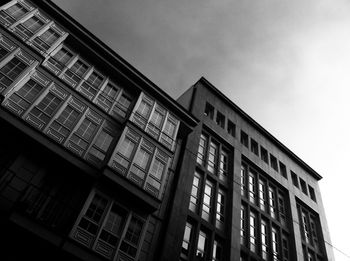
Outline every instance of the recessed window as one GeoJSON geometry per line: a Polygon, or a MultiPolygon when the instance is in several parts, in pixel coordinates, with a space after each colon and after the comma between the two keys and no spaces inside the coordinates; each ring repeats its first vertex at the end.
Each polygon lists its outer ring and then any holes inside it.
{"type": "Polygon", "coordinates": [[[248,134],[247,134],[243,131],[241,129],[241,142],[244,146],[248,148],[249,147],[248,145],[249,141],[248,138],[248,134]]]}
{"type": "Polygon", "coordinates": [[[264,162],[268,164],[269,163],[268,158],[268,153],[266,149],[264,147],[260,146],[260,154],[261,158],[264,162]]]}
{"type": "Polygon", "coordinates": [[[259,156],[259,151],[258,144],[255,140],[251,138],[251,150],[255,155],[259,156]]]}
{"type": "Polygon", "coordinates": [[[216,117],[216,121],[217,125],[218,125],[223,128],[225,128],[225,116],[221,113],[218,111],[216,117]]]}
{"type": "Polygon", "coordinates": [[[287,173],[286,166],[281,162],[279,162],[280,172],[283,177],[287,179],[287,173]]]}
{"type": "Polygon", "coordinates": [[[302,191],[304,194],[308,195],[307,186],[305,181],[301,178],[299,178],[302,191]]]}
{"type": "Polygon", "coordinates": [[[205,108],[204,115],[209,117],[211,119],[215,118],[214,117],[214,107],[210,104],[207,101],[205,108]]]}
{"type": "Polygon", "coordinates": [[[229,134],[233,137],[237,136],[235,134],[236,130],[236,126],[232,121],[228,120],[227,130],[229,134]]]}
{"type": "Polygon", "coordinates": [[[295,187],[299,188],[299,184],[297,175],[292,171],[291,172],[291,176],[293,184],[295,187]]]}
{"type": "Polygon", "coordinates": [[[315,202],[316,202],[316,198],[315,191],[310,185],[308,185],[310,196],[311,199],[315,202]]]}
{"type": "Polygon", "coordinates": [[[271,154],[270,155],[270,159],[271,167],[278,172],[278,166],[276,157],[271,154]]]}

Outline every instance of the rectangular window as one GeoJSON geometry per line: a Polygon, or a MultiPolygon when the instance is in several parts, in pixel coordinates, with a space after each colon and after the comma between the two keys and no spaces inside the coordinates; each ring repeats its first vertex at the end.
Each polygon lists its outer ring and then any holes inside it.
{"type": "Polygon", "coordinates": [[[214,174],[216,170],[217,163],[218,151],[218,145],[215,143],[211,141],[210,141],[208,153],[208,158],[207,169],[209,172],[214,174]]]}
{"type": "Polygon", "coordinates": [[[93,155],[97,160],[97,161],[101,162],[104,160],[107,153],[113,140],[113,136],[106,129],[102,129],[97,136],[92,146],[89,151],[89,154],[93,155]]]}
{"type": "Polygon", "coordinates": [[[260,179],[259,180],[259,206],[262,211],[266,211],[267,207],[267,203],[266,188],[266,182],[260,179]]]}
{"type": "Polygon", "coordinates": [[[216,223],[215,223],[217,228],[222,230],[224,229],[225,215],[225,192],[220,189],[219,189],[217,197],[216,214],[216,223]]]}
{"type": "Polygon", "coordinates": [[[112,104],[116,101],[118,94],[120,90],[116,87],[110,83],[107,83],[107,84],[101,93],[98,95],[96,103],[101,106],[105,111],[109,111],[112,106],[112,104]]]}
{"type": "Polygon", "coordinates": [[[138,106],[138,107],[134,113],[133,122],[141,128],[144,129],[151,113],[151,112],[153,105],[154,102],[149,98],[145,96],[144,95],[141,101],[138,106]]]}
{"type": "Polygon", "coordinates": [[[227,131],[232,137],[235,137],[236,136],[235,132],[236,134],[236,126],[232,121],[228,120],[227,131]]]}
{"type": "Polygon", "coordinates": [[[73,145],[76,151],[81,155],[87,149],[93,138],[95,134],[98,127],[98,125],[90,119],[86,117],[80,124],[78,128],[69,139],[71,144],[75,144],[73,145]]]}
{"type": "Polygon", "coordinates": [[[315,191],[310,185],[308,185],[310,196],[311,199],[315,202],[317,202],[316,198],[315,191]]]}
{"type": "Polygon", "coordinates": [[[290,171],[293,184],[295,187],[299,188],[299,184],[298,177],[293,171],[290,171]]]}
{"type": "Polygon", "coordinates": [[[169,114],[164,125],[164,127],[160,138],[160,142],[168,148],[172,150],[175,143],[176,134],[177,132],[178,120],[177,120],[169,114]]]}
{"type": "Polygon", "coordinates": [[[49,59],[47,65],[49,69],[53,69],[55,71],[62,71],[68,64],[71,60],[73,56],[73,52],[72,54],[67,48],[63,46],[62,48],[51,57],[49,59]],[[52,66],[53,68],[50,67],[52,66]]]}
{"type": "Polygon", "coordinates": [[[261,255],[263,260],[267,260],[268,256],[268,247],[269,243],[268,238],[268,226],[266,221],[262,220],[261,221],[261,255]]]}
{"type": "Polygon", "coordinates": [[[242,204],[240,212],[240,241],[241,245],[246,245],[246,234],[247,234],[246,230],[247,216],[246,209],[242,204]]]}
{"type": "Polygon", "coordinates": [[[271,235],[272,245],[272,260],[275,261],[279,261],[279,234],[276,228],[272,227],[271,235]]]}
{"type": "Polygon", "coordinates": [[[82,93],[90,99],[92,99],[97,93],[100,88],[103,81],[103,77],[95,72],[92,72],[86,81],[83,82],[80,88],[80,92],[82,93]]]}
{"type": "Polygon", "coordinates": [[[189,209],[195,213],[197,213],[200,200],[200,195],[201,179],[201,175],[197,172],[195,172],[195,173],[192,186],[191,193],[189,208],[189,209]]]}
{"type": "Polygon", "coordinates": [[[283,261],[289,261],[289,249],[288,236],[284,234],[282,236],[282,249],[283,257],[283,261]]]}
{"type": "Polygon", "coordinates": [[[278,169],[277,158],[271,154],[270,155],[270,162],[271,166],[274,170],[278,172],[278,169]]]}
{"type": "Polygon", "coordinates": [[[131,100],[127,95],[123,94],[119,97],[119,98],[115,105],[113,109],[113,113],[111,114],[116,115],[114,114],[121,116],[119,117],[125,118],[128,112],[132,101],[131,100]]]}
{"type": "Polygon", "coordinates": [[[251,212],[250,213],[249,225],[250,227],[249,231],[250,237],[249,244],[249,248],[251,252],[256,252],[257,250],[257,218],[255,213],[251,212]]]}
{"type": "Polygon", "coordinates": [[[58,33],[53,30],[53,29],[50,28],[47,30],[42,34],[33,39],[33,44],[40,49],[46,51],[57,41],[60,36],[58,33]]]}
{"type": "Polygon", "coordinates": [[[308,192],[306,183],[303,179],[299,177],[301,187],[302,191],[305,195],[308,195],[308,192]]]}
{"type": "Polygon", "coordinates": [[[267,151],[264,147],[260,146],[260,155],[262,160],[267,164],[269,164],[268,156],[268,152],[267,151]]]}
{"type": "Polygon", "coordinates": [[[284,196],[281,192],[278,192],[278,206],[279,220],[282,225],[282,226],[286,226],[286,204],[284,196]]]}
{"type": "Polygon", "coordinates": [[[197,246],[196,257],[202,258],[204,259],[206,255],[207,241],[207,234],[205,232],[201,231],[199,233],[197,246]]]}
{"type": "Polygon", "coordinates": [[[276,218],[276,192],[274,188],[270,186],[269,185],[268,191],[269,201],[269,205],[270,215],[272,218],[276,218]]]}
{"type": "Polygon", "coordinates": [[[280,173],[283,177],[287,179],[287,173],[286,166],[280,161],[279,160],[280,173]]]}
{"type": "Polygon", "coordinates": [[[204,114],[206,116],[213,120],[214,118],[214,107],[210,104],[207,102],[206,103],[204,114]]]}
{"type": "Polygon", "coordinates": [[[258,144],[255,140],[251,138],[251,150],[255,155],[259,156],[259,149],[258,144]]]}
{"type": "Polygon", "coordinates": [[[197,156],[197,163],[201,165],[203,165],[205,162],[205,155],[208,141],[207,137],[202,134],[201,133],[199,144],[197,156]]]}
{"type": "Polygon", "coordinates": [[[64,74],[64,78],[62,78],[68,82],[68,83],[73,85],[74,86],[75,86],[80,82],[87,71],[89,67],[85,63],[78,59],[72,66],[69,70],[68,68],[64,74]]]}
{"type": "Polygon", "coordinates": [[[193,225],[188,222],[186,222],[186,224],[183,239],[182,244],[182,248],[181,253],[185,255],[186,256],[188,256],[190,247],[192,233],[193,225]]]}
{"type": "Polygon", "coordinates": [[[44,87],[35,81],[31,79],[27,82],[8,98],[9,103],[10,101],[11,107],[15,107],[18,111],[21,111],[20,116],[24,111],[28,109],[31,104],[36,100],[43,89],[44,87]]]}
{"type": "Polygon", "coordinates": [[[4,10],[3,9],[0,13],[0,16],[4,19],[9,23],[11,24],[18,20],[22,17],[28,12],[28,10],[18,3],[17,3],[4,10]]]}
{"type": "Polygon", "coordinates": [[[131,167],[130,171],[131,177],[136,183],[141,184],[145,180],[146,172],[148,168],[151,161],[151,158],[155,148],[153,145],[145,141],[141,141],[141,145],[134,158],[134,161],[131,167]]]}
{"type": "Polygon", "coordinates": [[[120,249],[120,251],[128,255],[128,256],[133,258],[136,257],[138,247],[139,247],[140,243],[141,235],[143,228],[144,222],[140,219],[134,216],[132,216],[127,230],[124,239],[121,244],[120,249]]]}
{"type": "Polygon", "coordinates": [[[254,204],[256,203],[256,192],[257,194],[256,187],[256,174],[249,171],[248,181],[249,195],[249,201],[254,204]]]}
{"type": "Polygon", "coordinates": [[[205,220],[209,222],[210,220],[211,211],[212,205],[213,189],[214,191],[213,185],[210,181],[206,180],[205,185],[204,193],[203,197],[202,212],[201,217],[205,220]]]}
{"type": "Polygon", "coordinates": [[[33,16],[31,17],[22,23],[17,25],[15,28],[15,32],[17,33],[24,38],[26,38],[26,39],[34,35],[45,23],[35,16],[33,16]]]}
{"type": "Polygon", "coordinates": [[[248,134],[241,130],[241,144],[242,144],[246,147],[248,148],[249,147],[249,143],[248,134]]]}
{"type": "Polygon", "coordinates": [[[220,126],[221,128],[225,128],[225,116],[218,111],[217,110],[216,119],[216,124],[220,126]]]}
{"type": "Polygon", "coordinates": [[[229,161],[228,154],[223,148],[220,152],[219,165],[219,179],[225,182],[227,181],[227,178],[229,166],[229,161]]]}
{"type": "Polygon", "coordinates": [[[27,67],[27,65],[18,58],[14,57],[0,69],[0,88],[2,87],[5,89],[11,85],[24,71],[27,67]]]}
{"type": "Polygon", "coordinates": [[[213,254],[212,261],[221,261],[223,257],[223,248],[222,243],[217,240],[214,240],[213,247],[213,252],[212,252],[213,254]]]}
{"type": "Polygon", "coordinates": [[[241,168],[241,195],[244,197],[246,197],[247,185],[246,178],[247,180],[247,174],[246,174],[247,172],[246,167],[242,165],[241,168]]]}
{"type": "Polygon", "coordinates": [[[147,124],[146,131],[148,133],[153,137],[156,139],[158,139],[164,122],[166,110],[161,107],[158,105],[156,105],[154,111],[151,116],[149,123],[147,124]]]}
{"type": "Polygon", "coordinates": [[[81,113],[71,106],[69,105],[68,104],[58,117],[50,126],[50,130],[55,132],[55,134],[59,136],[60,141],[68,136],[71,131],[76,124],[78,119],[79,119],[81,113]]]}
{"type": "Polygon", "coordinates": [[[4,59],[9,53],[9,51],[0,45],[0,61],[4,59]]]}

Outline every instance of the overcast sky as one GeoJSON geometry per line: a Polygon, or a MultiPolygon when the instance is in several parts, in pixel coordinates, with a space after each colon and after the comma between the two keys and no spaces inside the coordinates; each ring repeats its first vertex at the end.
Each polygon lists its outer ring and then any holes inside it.
{"type": "MultiPolygon", "coordinates": [[[[350,125],[349,121],[350,103],[350,1],[346,0],[147,0],[54,0],[54,2],[114,50],[148,78],[176,99],[185,90],[203,76],[300,157],[323,176],[320,185],[333,245],[350,256],[350,214],[349,207],[350,175],[347,164],[350,159],[350,125]]],[[[350,260],[344,255],[334,250],[337,261],[350,260]]]]}

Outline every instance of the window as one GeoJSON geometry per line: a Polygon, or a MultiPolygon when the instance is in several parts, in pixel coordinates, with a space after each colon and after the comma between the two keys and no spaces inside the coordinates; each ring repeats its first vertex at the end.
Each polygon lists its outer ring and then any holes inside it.
{"type": "Polygon", "coordinates": [[[247,134],[243,131],[241,129],[241,142],[244,146],[248,148],[248,144],[249,142],[248,138],[248,134],[247,134]]]}
{"type": "Polygon", "coordinates": [[[236,126],[232,121],[228,120],[227,131],[232,137],[235,137],[236,136],[235,131],[236,133],[236,126]]]}
{"type": "Polygon", "coordinates": [[[278,172],[278,166],[276,157],[271,154],[270,155],[270,160],[271,166],[274,170],[278,172]]]}
{"type": "Polygon", "coordinates": [[[285,178],[287,179],[287,172],[286,167],[283,163],[279,161],[279,166],[281,175],[285,178]]]}
{"type": "Polygon", "coordinates": [[[93,193],[92,198],[88,200],[86,206],[72,231],[71,236],[72,238],[82,244],[108,259],[114,259],[115,255],[126,256],[124,257],[133,260],[136,258],[137,252],[140,246],[142,231],[144,230],[145,222],[144,220],[106,197],[97,193],[93,193]]]}
{"type": "Polygon", "coordinates": [[[199,233],[197,247],[196,256],[199,257],[205,258],[206,254],[207,242],[207,234],[205,232],[201,231],[199,233]]]}
{"type": "Polygon", "coordinates": [[[136,112],[135,110],[133,119],[134,123],[138,125],[139,127],[143,129],[146,125],[148,118],[149,118],[154,101],[153,101],[149,98],[146,96],[144,96],[140,102],[139,106],[138,106],[136,112]]]}
{"type": "Polygon", "coordinates": [[[264,147],[260,146],[260,155],[262,160],[267,164],[269,164],[268,156],[268,152],[267,151],[264,147]]]}
{"type": "Polygon", "coordinates": [[[247,171],[246,166],[242,165],[241,168],[241,195],[244,197],[246,197],[247,185],[246,179],[247,177],[247,173],[246,175],[247,171]]]}
{"type": "Polygon", "coordinates": [[[255,140],[251,138],[251,150],[255,155],[259,156],[259,149],[258,144],[255,140]]]}
{"type": "Polygon", "coordinates": [[[210,119],[214,119],[214,107],[210,104],[207,102],[205,108],[204,115],[209,117],[210,119]]]}
{"type": "Polygon", "coordinates": [[[301,178],[299,178],[302,191],[305,195],[308,195],[308,192],[306,182],[301,178]]]}
{"type": "Polygon", "coordinates": [[[42,34],[33,39],[33,44],[40,49],[46,51],[55,43],[60,36],[58,33],[53,30],[53,29],[50,28],[47,30],[42,34]]]}
{"type": "Polygon", "coordinates": [[[246,245],[246,236],[247,234],[246,229],[247,214],[246,207],[242,205],[241,204],[240,217],[240,241],[241,245],[246,245]]]}
{"type": "Polygon", "coordinates": [[[101,162],[104,160],[107,153],[113,140],[113,135],[111,134],[112,132],[110,127],[106,124],[106,125],[98,134],[92,146],[89,151],[88,157],[90,158],[92,155],[94,163],[95,162],[101,162]]]}
{"type": "Polygon", "coordinates": [[[256,174],[249,171],[248,181],[249,197],[249,201],[254,204],[256,203],[256,192],[257,194],[256,187],[256,174]]]}
{"type": "Polygon", "coordinates": [[[94,71],[94,72],[91,73],[87,80],[82,83],[80,88],[80,92],[86,96],[90,99],[92,99],[97,93],[100,88],[103,81],[104,80],[103,77],[94,71]]]}
{"type": "Polygon", "coordinates": [[[210,141],[208,153],[208,160],[207,169],[209,172],[214,174],[216,170],[217,163],[218,149],[218,145],[212,141],[210,141]]]}
{"type": "Polygon", "coordinates": [[[213,252],[212,261],[221,261],[223,256],[223,247],[221,242],[217,240],[214,240],[213,248],[213,252]]]}
{"type": "Polygon", "coordinates": [[[162,132],[160,138],[160,142],[168,148],[172,150],[175,142],[176,133],[177,133],[178,120],[176,120],[173,116],[169,115],[168,115],[162,132]]]}
{"type": "Polygon", "coordinates": [[[286,208],[285,206],[286,204],[284,195],[280,192],[278,194],[278,208],[279,220],[282,225],[282,226],[286,226],[286,208]]]}
{"type": "Polygon", "coordinates": [[[59,71],[61,71],[66,68],[68,64],[71,60],[73,56],[73,53],[64,46],[52,56],[48,59],[47,64],[48,68],[53,70],[54,72],[59,71]]]}
{"type": "Polygon", "coordinates": [[[84,62],[79,59],[72,65],[73,66],[69,69],[67,69],[64,75],[63,79],[67,81],[70,84],[74,86],[75,86],[80,82],[87,71],[89,67],[84,62]]]}
{"type": "Polygon", "coordinates": [[[217,228],[222,230],[224,228],[225,216],[225,193],[223,190],[219,189],[217,196],[216,215],[216,221],[215,223],[217,228]]]}
{"type": "Polygon", "coordinates": [[[299,188],[299,184],[298,177],[293,171],[290,171],[292,179],[293,185],[298,188],[299,188]]]}
{"type": "Polygon", "coordinates": [[[282,236],[282,247],[283,261],[287,261],[290,260],[289,257],[289,249],[288,236],[284,234],[282,236]]]}
{"type": "Polygon", "coordinates": [[[161,188],[166,179],[164,177],[167,170],[169,160],[169,156],[160,149],[129,128],[127,127],[124,132],[113,154],[114,154],[109,163],[111,167],[119,171],[121,175],[126,175],[128,179],[140,186],[153,195],[157,197],[160,195],[161,188]]]}
{"type": "Polygon", "coordinates": [[[33,16],[31,17],[22,23],[17,25],[15,28],[16,30],[14,31],[20,34],[18,35],[25,37],[23,38],[28,38],[34,35],[45,23],[41,20],[35,16],[33,16]]]}
{"type": "Polygon", "coordinates": [[[268,226],[266,221],[265,220],[261,220],[261,256],[263,260],[267,260],[268,256],[268,244],[269,246],[268,239],[268,226]]]}
{"type": "Polygon", "coordinates": [[[23,17],[28,11],[28,10],[18,3],[17,3],[4,10],[3,9],[0,13],[0,16],[4,19],[9,23],[11,24],[19,20],[19,18],[23,17]]]}
{"type": "Polygon", "coordinates": [[[228,154],[223,148],[220,152],[219,170],[219,179],[225,182],[227,181],[228,170],[229,168],[228,164],[229,164],[228,160],[229,160],[228,154]]]}
{"type": "Polygon", "coordinates": [[[310,197],[314,202],[318,202],[316,200],[315,190],[309,185],[308,185],[310,196],[310,197]]]}
{"type": "Polygon", "coordinates": [[[279,234],[276,228],[272,227],[271,237],[272,241],[272,259],[273,261],[277,261],[280,260],[279,257],[279,234]]]}
{"type": "Polygon", "coordinates": [[[259,180],[259,206],[262,211],[266,211],[267,207],[267,203],[266,188],[266,182],[260,179],[259,180]]]}
{"type": "Polygon", "coordinates": [[[213,183],[208,180],[206,180],[205,185],[203,198],[202,211],[201,217],[205,220],[210,222],[212,204],[213,194],[213,183]]]}
{"type": "Polygon", "coordinates": [[[0,69],[0,88],[2,87],[5,89],[11,85],[24,71],[27,67],[27,65],[18,58],[14,57],[0,69]]]}
{"type": "Polygon", "coordinates": [[[32,79],[31,79],[27,82],[14,93],[10,96],[8,100],[11,105],[11,107],[15,107],[19,113],[20,116],[24,111],[28,109],[31,104],[36,100],[43,89],[44,87],[32,79]]]}
{"type": "Polygon", "coordinates": [[[102,92],[98,95],[97,100],[97,104],[107,111],[109,111],[112,106],[112,105],[117,99],[118,94],[120,90],[116,87],[110,83],[107,83],[107,84],[102,92]]]}
{"type": "Polygon", "coordinates": [[[189,209],[194,212],[197,213],[199,205],[200,199],[200,193],[201,181],[201,177],[199,173],[197,172],[195,172],[195,173],[192,186],[191,195],[190,200],[189,209]]]}
{"type": "Polygon", "coordinates": [[[198,151],[197,156],[197,163],[201,165],[203,165],[205,161],[205,156],[207,144],[208,140],[207,137],[202,134],[201,133],[200,139],[198,151]]]}
{"type": "Polygon", "coordinates": [[[225,116],[218,111],[217,110],[216,119],[216,124],[220,126],[221,128],[225,128],[225,116]]]}
{"type": "Polygon", "coordinates": [[[0,45],[0,61],[4,59],[2,58],[5,58],[9,53],[9,51],[5,48],[0,45]]]}
{"type": "Polygon", "coordinates": [[[251,252],[255,252],[257,251],[256,246],[257,248],[257,218],[255,213],[254,212],[250,212],[249,225],[250,226],[249,231],[250,237],[249,244],[249,248],[251,252]]]}
{"type": "Polygon", "coordinates": [[[193,226],[188,222],[186,222],[186,224],[183,239],[182,244],[182,248],[181,253],[185,255],[186,256],[188,256],[189,252],[191,239],[193,226]]]}
{"type": "Polygon", "coordinates": [[[130,97],[129,97],[124,93],[122,94],[121,94],[119,98],[115,104],[112,113],[112,115],[118,115],[123,118],[125,118],[130,107],[131,103],[132,102],[130,97]]]}
{"type": "Polygon", "coordinates": [[[270,214],[272,218],[276,218],[276,192],[274,188],[270,186],[269,186],[268,190],[269,202],[269,206],[270,214]]]}

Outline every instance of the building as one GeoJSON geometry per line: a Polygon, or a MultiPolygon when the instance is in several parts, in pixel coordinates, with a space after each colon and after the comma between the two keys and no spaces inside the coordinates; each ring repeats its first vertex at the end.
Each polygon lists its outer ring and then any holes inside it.
{"type": "Polygon", "coordinates": [[[182,260],[278,260],[282,261],[293,260],[334,260],[318,183],[322,177],[203,78],[175,101],[103,43],[50,1],[8,0],[0,8],[0,132],[3,138],[0,143],[0,220],[2,249],[1,260],[119,260],[123,261],[182,260]]]}
{"type": "Polygon", "coordinates": [[[297,260],[301,261],[334,260],[318,182],[322,177],[226,97],[203,77],[179,98],[178,102],[201,121],[190,135],[186,147],[187,155],[182,163],[178,187],[175,196],[174,204],[170,214],[167,237],[164,243],[162,260],[239,260],[244,261],[269,260],[278,261],[297,260]],[[176,255],[175,259],[167,258],[176,255]]]}
{"type": "Polygon", "coordinates": [[[0,218],[2,250],[1,260],[152,260],[156,257],[158,241],[164,233],[164,225],[178,165],[182,158],[183,143],[198,121],[186,111],[175,101],[50,1],[28,1],[14,0],[0,6],[0,132],[3,138],[0,142],[0,218]]]}

